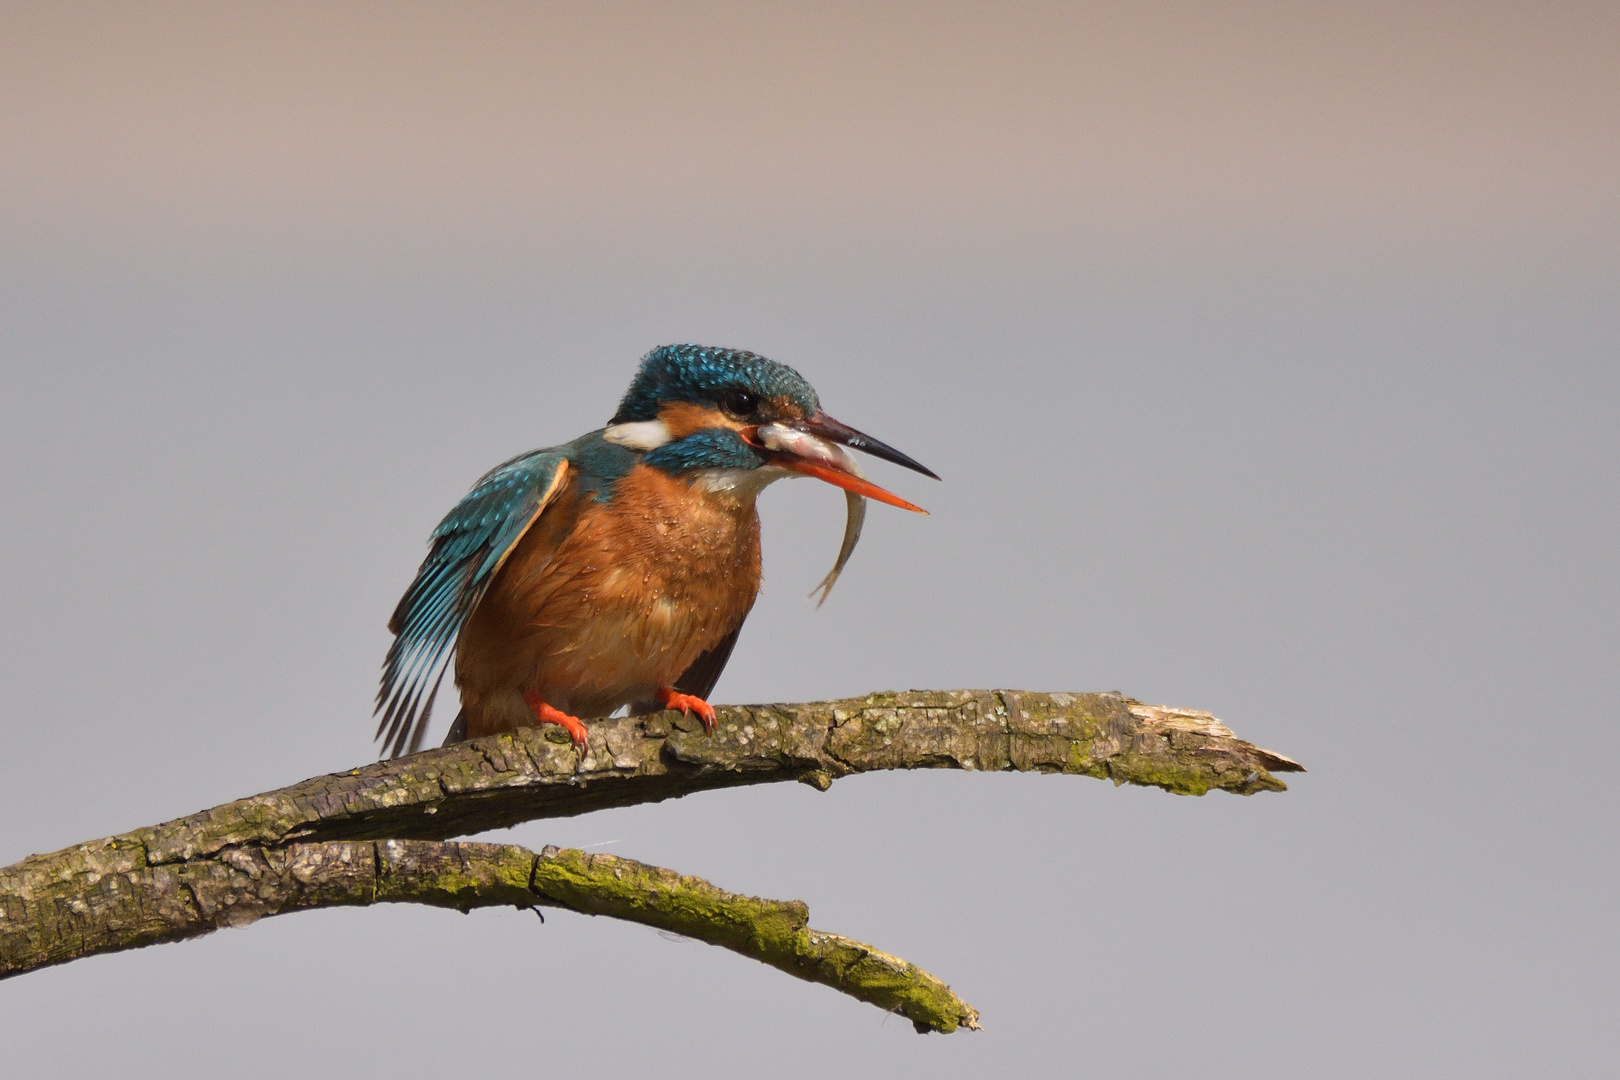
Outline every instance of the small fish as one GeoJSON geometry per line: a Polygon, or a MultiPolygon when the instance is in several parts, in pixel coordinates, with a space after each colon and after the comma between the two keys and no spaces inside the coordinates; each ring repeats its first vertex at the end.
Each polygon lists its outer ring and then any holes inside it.
{"type": "MultiPolygon", "coordinates": [[[[802,459],[822,462],[845,474],[864,480],[864,474],[855,459],[838,445],[777,425],[758,428],[758,435],[763,445],[774,451],[794,453],[802,459]]],[[[866,498],[857,491],[846,489],[846,525],[839,553],[833,568],[808,595],[817,599],[817,609],[824,603],[856,547],[860,538],[866,513],[866,498]]]]}
{"type": "Polygon", "coordinates": [[[847,512],[846,525],[840,549],[834,566],[819,584],[808,594],[810,598],[816,598],[818,591],[820,595],[815,607],[822,606],[853,552],[860,538],[866,512],[866,498],[853,492],[845,491],[847,512]]]}

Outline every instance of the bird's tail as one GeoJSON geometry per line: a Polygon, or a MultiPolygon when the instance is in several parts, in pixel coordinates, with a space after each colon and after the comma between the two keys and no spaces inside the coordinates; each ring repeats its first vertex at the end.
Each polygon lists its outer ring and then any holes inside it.
{"type": "Polygon", "coordinates": [[[450,728],[442,745],[447,746],[467,740],[467,720],[465,709],[461,709],[458,713],[450,728]]]}

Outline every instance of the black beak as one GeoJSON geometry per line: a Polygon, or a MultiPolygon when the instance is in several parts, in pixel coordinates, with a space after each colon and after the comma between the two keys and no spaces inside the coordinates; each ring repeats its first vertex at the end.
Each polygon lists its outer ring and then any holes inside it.
{"type": "Polygon", "coordinates": [[[854,429],[827,415],[819,410],[813,417],[790,425],[811,434],[844,445],[920,473],[936,480],[940,479],[935,473],[912,458],[880,441],[854,429]]]}

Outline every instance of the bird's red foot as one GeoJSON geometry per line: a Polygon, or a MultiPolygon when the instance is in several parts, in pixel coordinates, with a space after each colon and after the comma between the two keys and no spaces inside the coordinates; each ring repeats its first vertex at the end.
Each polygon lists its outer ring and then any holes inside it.
{"type": "Polygon", "coordinates": [[[567,731],[575,745],[583,749],[587,742],[587,734],[585,726],[578,718],[556,709],[541,699],[538,693],[533,691],[526,691],[523,696],[525,702],[534,713],[541,724],[550,723],[559,725],[567,731]]]}
{"type": "Polygon", "coordinates": [[[713,734],[717,725],[715,708],[698,696],[684,694],[668,687],[660,687],[657,693],[657,699],[666,709],[678,709],[684,713],[695,712],[702,722],[706,732],[713,734]]]}

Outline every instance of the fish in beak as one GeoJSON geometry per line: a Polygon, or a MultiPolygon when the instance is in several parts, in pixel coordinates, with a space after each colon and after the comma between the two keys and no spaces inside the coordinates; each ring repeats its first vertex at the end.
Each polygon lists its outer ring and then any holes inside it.
{"type": "Polygon", "coordinates": [[[744,434],[747,439],[768,452],[773,465],[826,481],[845,490],[847,511],[846,526],[838,557],[833,568],[809,595],[814,598],[819,591],[818,608],[823,604],[858,543],[864,521],[867,497],[915,512],[927,514],[925,510],[865,480],[855,459],[842,448],[847,445],[937,479],[937,475],[905,454],[820,412],[805,421],[761,425],[744,434]]]}
{"type": "Polygon", "coordinates": [[[842,447],[848,446],[936,479],[937,475],[907,455],[818,411],[815,415],[805,420],[761,425],[752,430],[750,440],[770,453],[771,464],[825,481],[855,494],[918,513],[928,513],[921,508],[865,480],[854,460],[842,447]]]}

